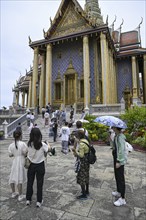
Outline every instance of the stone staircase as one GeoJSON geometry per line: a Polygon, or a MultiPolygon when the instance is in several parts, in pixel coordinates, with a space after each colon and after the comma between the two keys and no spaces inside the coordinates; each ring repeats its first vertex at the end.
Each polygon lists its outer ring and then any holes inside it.
{"type": "MultiPolygon", "coordinates": [[[[45,126],[44,119],[43,120],[41,115],[40,114],[36,120],[35,121],[35,125],[36,123],[38,127],[41,131],[43,137],[42,140],[45,140],[49,142],[49,143],[53,142],[53,137],[49,137],[49,126],[45,126]]],[[[26,122],[22,125],[22,140],[26,142],[29,140],[29,129],[26,122]]],[[[13,135],[12,133],[7,139],[14,141],[12,140],[14,140],[13,135]]],[[[75,114],[75,120],[79,119],[80,117],[80,115],[79,114],[75,114]]],[[[66,116],[67,120],[68,122],[69,120],[69,113],[68,111],[66,116]]],[[[61,138],[59,138],[59,134],[57,138],[57,143],[58,141],[61,142],[61,138]]],[[[70,128],[71,132],[75,129],[75,125],[74,127],[70,128]]],[[[60,128],[58,125],[58,134],[60,133],[60,128]]]]}

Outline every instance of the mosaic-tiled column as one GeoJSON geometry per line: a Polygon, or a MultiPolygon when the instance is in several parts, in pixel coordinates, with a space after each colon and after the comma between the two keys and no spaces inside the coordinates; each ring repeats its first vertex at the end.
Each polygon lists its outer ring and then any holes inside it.
{"type": "Polygon", "coordinates": [[[133,105],[135,103],[136,105],[138,97],[138,93],[137,78],[137,68],[136,61],[136,57],[133,56],[132,59],[132,84],[133,98],[132,96],[133,100],[133,105]]]}
{"type": "Polygon", "coordinates": [[[146,55],[143,55],[143,69],[144,67],[143,72],[143,92],[144,100],[144,104],[146,104],[146,55]]]}
{"type": "Polygon", "coordinates": [[[32,105],[31,100],[32,102],[31,96],[32,98],[32,77],[30,77],[29,83],[29,87],[28,98],[28,102],[27,106],[29,109],[32,105]]]}
{"type": "Polygon", "coordinates": [[[85,111],[89,112],[87,111],[89,111],[90,95],[90,84],[89,80],[90,72],[89,54],[89,41],[88,36],[84,36],[83,39],[83,59],[84,75],[84,101],[85,111]]]}
{"type": "Polygon", "coordinates": [[[32,107],[34,107],[34,109],[37,105],[37,100],[36,87],[36,83],[38,80],[38,49],[37,46],[34,50],[34,56],[33,65],[33,69],[32,84],[32,107]]]}
{"type": "Polygon", "coordinates": [[[46,100],[46,104],[50,103],[51,105],[52,103],[52,45],[50,44],[48,44],[47,47],[46,63],[46,94],[45,92],[46,100]]]}
{"type": "Polygon", "coordinates": [[[40,83],[39,98],[39,104],[41,110],[42,108],[45,104],[45,99],[44,101],[45,97],[45,56],[44,53],[41,57],[41,62],[42,60],[41,65],[41,70],[40,83]]]}
{"type": "Polygon", "coordinates": [[[101,56],[102,72],[102,102],[103,104],[107,104],[107,96],[108,92],[107,79],[108,66],[107,57],[108,56],[107,51],[106,36],[106,35],[101,32],[100,39],[102,40],[100,41],[101,47],[101,56]]]}

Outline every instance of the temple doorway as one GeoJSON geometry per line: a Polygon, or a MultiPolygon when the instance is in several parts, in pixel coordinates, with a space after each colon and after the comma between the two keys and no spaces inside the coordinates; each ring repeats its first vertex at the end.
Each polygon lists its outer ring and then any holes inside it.
{"type": "Polygon", "coordinates": [[[75,102],[75,88],[76,90],[75,85],[75,74],[68,74],[70,75],[65,75],[65,105],[73,105],[75,102]]]}

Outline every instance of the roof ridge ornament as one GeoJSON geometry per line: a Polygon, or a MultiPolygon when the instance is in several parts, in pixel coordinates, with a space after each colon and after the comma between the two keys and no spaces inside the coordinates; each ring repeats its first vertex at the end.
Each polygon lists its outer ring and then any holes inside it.
{"type": "Polygon", "coordinates": [[[29,37],[31,36],[28,36],[29,42],[30,45],[32,42],[31,38],[29,37]]]}
{"type": "Polygon", "coordinates": [[[140,48],[141,46],[141,38],[140,31],[140,27],[143,22],[143,17],[141,17],[141,21],[135,30],[138,32],[138,39],[140,43],[140,48]]]}

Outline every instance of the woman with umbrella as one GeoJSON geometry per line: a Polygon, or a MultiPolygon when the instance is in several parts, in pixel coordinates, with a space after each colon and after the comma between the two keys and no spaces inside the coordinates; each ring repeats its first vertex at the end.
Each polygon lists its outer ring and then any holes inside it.
{"type": "Polygon", "coordinates": [[[118,200],[114,202],[114,205],[117,206],[121,206],[126,204],[125,197],[125,184],[124,167],[125,163],[126,165],[127,160],[125,152],[125,141],[126,137],[125,136],[122,132],[122,128],[114,127],[112,127],[115,133],[115,137],[113,143],[113,151],[112,151],[114,163],[114,171],[116,183],[117,190],[113,192],[112,191],[112,195],[118,198],[118,200]]]}
{"type": "Polygon", "coordinates": [[[125,185],[124,166],[127,161],[127,155],[125,151],[125,144],[126,138],[122,131],[122,129],[123,129],[127,128],[126,124],[120,119],[113,116],[100,116],[102,117],[97,117],[94,121],[111,127],[115,133],[115,136],[113,141],[112,142],[112,147],[113,151],[112,152],[114,163],[114,172],[116,183],[117,190],[113,192],[112,191],[112,195],[119,199],[113,203],[116,206],[121,206],[126,204],[125,197],[125,185]]]}

